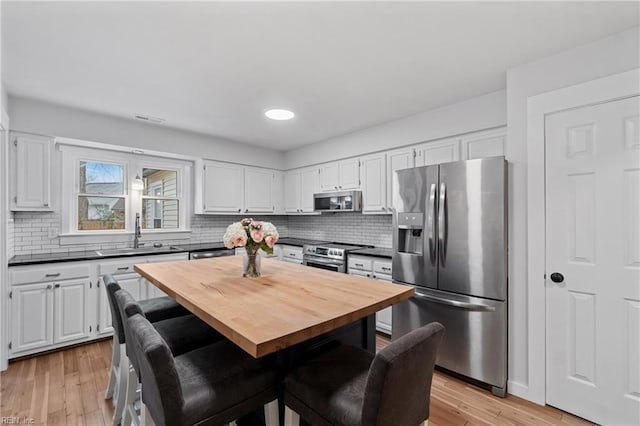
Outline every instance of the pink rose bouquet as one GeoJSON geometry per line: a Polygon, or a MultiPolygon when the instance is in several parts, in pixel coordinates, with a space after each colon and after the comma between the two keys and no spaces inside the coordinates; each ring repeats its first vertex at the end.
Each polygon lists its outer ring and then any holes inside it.
{"type": "Polygon", "coordinates": [[[223,242],[227,248],[242,247],[246,247],[247,254],[255,254],[260,248],[267,253],[273,253],[273,248],[279,237],[276,227],[271,222],[266,222],[256,221],[250,218],[246,218],[238,222],[232,223],[227,229],[223,238],[223,242]]]}

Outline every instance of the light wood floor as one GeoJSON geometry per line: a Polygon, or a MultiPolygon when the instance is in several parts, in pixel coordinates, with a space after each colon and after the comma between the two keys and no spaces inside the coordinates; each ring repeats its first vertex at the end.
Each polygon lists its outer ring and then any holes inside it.
{"type": "MultiPolygon", "coordinates": [[[[107,385],[111,351],[111,340],[105,340],[10,363],[8,370],[0,374],[0,416],[8,416],[34,419],[34,424],[67,425],[109,426],[114,411],[110,400],[104,400],[104,391],[107,385]]],[[[504,399],[495,397],[488,392],[436,371],[432,389],[429,425],[434,426],[478,424],[493,425],[533,425],[556,424],[583,425],[590,423],[551,407],[542,407],[511,395],[504,399]]],[[[378,336],[377,341],[378,350],[390,342],[386,337],[378,336]]]]}

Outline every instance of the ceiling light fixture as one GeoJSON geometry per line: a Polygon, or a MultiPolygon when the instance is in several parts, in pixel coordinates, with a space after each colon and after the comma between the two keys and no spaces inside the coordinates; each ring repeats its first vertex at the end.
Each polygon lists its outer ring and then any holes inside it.
{"type": "Polygon", "coordinates": [[[271,109],[265,112],[265,116],[271,119],[276,120],[287,120],[291,119],[296,116],[295,115],[292,111],[284,109],[271,109]]]}

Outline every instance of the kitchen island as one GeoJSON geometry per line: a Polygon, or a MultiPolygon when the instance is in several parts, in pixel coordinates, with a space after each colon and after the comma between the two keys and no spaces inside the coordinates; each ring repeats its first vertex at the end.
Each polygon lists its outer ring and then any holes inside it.
{"type": "Polygon", "coordinates": [[[270,259],[262,259],[262,277],[252,279],[242,277],[242,257],[234,256],[190,261],[167,262],[135,265],[135,270],[145,278],[247,352],[257,358],[303,342],[320,339],[328,333],[351,329],[349,341],[374,352],[375,340],[375,329],[373,316],[377,311],[413,297],[414,288],[304,266],[270,259]]]}

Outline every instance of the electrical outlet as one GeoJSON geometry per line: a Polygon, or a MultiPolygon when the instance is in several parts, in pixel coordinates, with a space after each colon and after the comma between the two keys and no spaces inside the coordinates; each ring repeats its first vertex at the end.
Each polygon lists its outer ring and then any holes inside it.
{"type": "Polygon", "coordinates": [[[49,229],[48,227],[48,238],[53,239],[51,238],[56,238],[58,235],[58,229],[54,227],[50,227],[49,229]]]}

